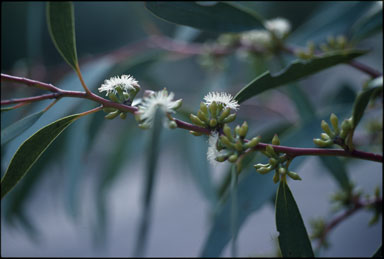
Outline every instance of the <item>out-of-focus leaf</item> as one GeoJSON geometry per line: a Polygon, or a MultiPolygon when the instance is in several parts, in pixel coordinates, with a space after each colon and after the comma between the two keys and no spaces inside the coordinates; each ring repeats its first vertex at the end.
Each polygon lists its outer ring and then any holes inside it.
{"type": "Polygon", "coordinates": [[[330,156],[329,157],[321,156],[319,158],[324,166],[325,166],[338,183],[341,188],[345,190],[349,188],[349,180],[346,168],[343,162],[338,157],[334,157],[330,156]]]}
{"type": "Polygon", "coordinates": [[[366,51],[356,50],[347,50],[345,51],[337,51],[319,56],[307,61],[297,60],[293,62],[280,72],[274,75],[269,72],[266,72],[253,80],[236,94],[235,99],[240,103],[244,102],[252,97],[265,91],[303,78],[336,65],[347,62],[366,53],[366,51]]]}
{"type": "Polygon", "coordinates": [[[318,9],[311,18],[298,28],[289,36],[288,41],[289,43],[303,45],[310,41],[317,43],[326,40],[327,37],[332,35],[334,36],[342,34],[346,35],[349,29],[356,21],[374,2],[346,2],[328,1],[323,3],[323,7],[318,9]],[[325,20],[324,17],[328,17],[325,20]]]}
{"type": "Polygon", "coordinates": [[[217,2],[211,5],[193,2],[177,2],[156,1],[152,2],[147,2],[146,7],[153,13],[166,21],[178,24],[190,26],[198,29],[216,32],[237,32],[259,28],[263,28],[263,23],[261,18],[250,9],[233,4],[235,3],[223,2],[217,2]]]}
{"type": "Polygon", "coordinates": [[[230,222],[231,226],[232,244],[231,249],[231,254],[233,258],[237,257],[237,248],[236,244],[238,232],[238,223],[237,219],[238,215],[238,209],[239,211],[237,200],[237,176],[236,167],[234,163],[231,167],[231,218],[230,222]]]}
{"type": "Polygon", "coordinates": [[[20,120],[15,122],[3,130],[1,130],[1,145],[2,145],[13,139],[18,136],[31,126],[40,118],[42,114],[44,114],[45,110],[42,110],[42,111],[35,113],[29,115],[20,120]]]}
{"type": "Polygon", "coordinates": [[[358,124],[359,123],[368,104],[371,97],[372,96],[378,91],[382,91],[383,87],[383,77],[381,76],[371,81],[368,85],[368,89],[367,89],[363,91],[358,95],[354,104],[353,111],[353,127],[355,128],[358,124]]]}
{"type": "Polygon", "coordinates": [[[57,137],[63,131],[73,122],[79,118],[79,114],[75,114],[63,118],[52,123],[46,126],[38,131],[24,142],[19,148],[16,152],[10,163],[8,168],[1,180],[1,199],[14,187],[29,170],[35,162],[47,148],[57,137]]]}
{"type": "Polygon", "coordinates": [[[162,120],[165,115],[160,109],[157,109],[153,122],[151,133],[150,141],[148,146],[147,155],[146,172],[146,176],[144,184],[143,207],[142,216],[140,220],[137,238],[136,245],[135,243],[134,257],[141,257],[144,255],[147,243],[148,232],[150,223],[151,209],[152,195],[155,178],[156,167],[159,155],[159,151],[160,135],[162,128],[162,120]]]}
{"type": "Polygon", "coordinates": [[[360,18],[352,28],[352,36],[351,40],[354,41],[359,41],[372,35],[378,32],[382,31],[383,17],[383,11],[382,6],[381,6],[377,3],[364,17],[360,18]]]}
{"type": "Polygon", "coordinates": [[[50,35],[54,44],[56,48],[68,64],[76,71],[78,67],[77,53],[76,49],[74,15],[73,3],[64,1],[60,2],[59,1],[55,2],[47,2],[47,22],[50,35]]]}
{"type": "Polygon", "coordinates": [[[383,257],[382,252],[382,245],[380,245],[380,246],[373,255],[372,257],[383,257]]]}
{"type": "Polygon", "coordinates": [[[278,237],[280,249],[283,257],[314,257],[312,247],[304,223],[297,205],[291,192],[286,182],[281,180],[277,193],[276,202],[276,224],[279,235],[278,237]]]}

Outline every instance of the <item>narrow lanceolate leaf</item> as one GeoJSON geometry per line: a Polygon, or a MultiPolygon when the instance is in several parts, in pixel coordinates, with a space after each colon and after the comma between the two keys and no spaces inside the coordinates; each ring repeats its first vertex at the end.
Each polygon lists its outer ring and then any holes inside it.
{"type": "Polygon", "coordinates": [[[383,21],[383,13],[382,8],[379,4],[375,4],[377,5],[369,11],[368,14],[358,20],[354,26],[352,28],[352,40],[355,41],[359,41],[372,35],[381,31],[382,31],[383,21]]]}
{"type": "Polygon", "coordinates": [[[382,91],[383,87],[383,77],[381,76],[371,81],[368,85],[368,89],[365,90],[358,95],[354,104],[353,109],[353,127],[355,128],[358,124],[362,117],[371,97],[378,91],[382,91]]]}
{"type": "Polygon", "coordinates": [[[267,90],[272,89],[303,78],[336,65],[350,61],[353,59],[366,53],[366,51],[356,50],[346,50],[342,51],[337,51],[319,56],[307,61],[298,60],[294,61],[283,70],[277,74],[273,75],[268,71],[256,78],[238,92],[235,98],[239,103],[241,103],[267,90]]]}
{"type": "Polygon", "coordinates": [[[228,2],[218,2],[211,4],[210,3],[182,2],[156,1],[151,2],[152,1],[146,3],[146,7],[157,16],[169,22],[189,26],[203,30],[217,32],[237,32],[259,28],[263,28],[263,23],[261,18],[252,11],[228,2]]]}
{"type": "Polygon", "coordinates": [[[277,191],[276,202],[276,224],[279,235],[278,239],[281,252],[283,257],[314,257],[314,255],[308,235],[305,226],[298,208],[293,196],[288,186],[285,181],[281,181],[277,191]]]}
{"type": "Polygon", "coordinates": [[[8,142],[21,134],[27,129],[33,125],[41,116],[45,112],[44,110],[30,115],[12,124],[1,131],[1,145],[2,145],[8,142]]]}
{"type": "Polygon", "coordinates": [[[74,15],[73,2],[56,1],[58,2],[47,2],[47,19],[48,29],[52,40],[56,48],[68,64],[75,70],[78,65],[76,46],[75,35],[74,15]]]}
{"type": "Polygon", "coordinates": [[[42,128],[24,142],[18,149],[12,159],[6,172],[1,180],[1,199],[17,184],[39,158],[42,154],[57,137],[73,122],[80,117],[79,114],[75,114],[63,118],[52,123],[42,128]]]}

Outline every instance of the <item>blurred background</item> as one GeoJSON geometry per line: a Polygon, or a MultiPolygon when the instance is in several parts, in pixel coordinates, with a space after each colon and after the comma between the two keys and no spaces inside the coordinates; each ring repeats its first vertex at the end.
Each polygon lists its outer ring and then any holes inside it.
{"type": "MultiPolygon", "coordinates": [[[[1,255],[7,257],[132,256],[142,215],[143,196],[150,144],[150,132],[140,130],[131,115],[126,119],[104,120],[104,114],[100,112],[78,120],[59,136],[16,187],[1,201],[1,255]]],[[[225,91],[234,95],[249,82],[266,70],[276,70],[274,56],[252,55],[236,52],[221,58],[212,58],[204,52],[191,54],[189,45],[204,50],[206,44],[214,44],[220,35],[170,23],[156,17],[146,8],[144,2],[74,2],[77,50],[84,81],[94,92],[109,77],[124,74],[133,75],[139,82],[143,90],[160,90],[165,87],[184,101],[181,110],[175,117],[187,121],[189,113],[197,111],[201,100],[209,91],[225,91]]],[[[198,138],[181,129],[171,130],[164,129],[161,134],[156,168],[146,256],[197,257],[205,250],[221,256],[229,256],[229,210],[227,184],[230,164],[224,163],[214,167],[206,160],[207,138],[198,138]]],[[[249,136],[261,135],[267,143],[275,132],[279,133],[282,145],[301,147],[314,147],[312,139],[321,135],[320,121],[333,112],[342,120],[350,115],[354,99],[368,76],[349,66],[339,65],[299,81],[293,89],[283,87],[268,91],[241,104],[236,121],[237,125],[247,120],[250,129],[249,136]],[[300,105],[291,97],[299,90],[316,111],[312,120],[303,121],[300,105]]],[[[1,15],[1,72],[54,84],[63,89],[82,90],[79,80],[57,52],[49,36],[45,14],[45,2],[2,2],[1,15]]],[[[284,17],[292,23],[292,33],[286,40],[287,44],[304,48],[309,40],[322,43],[330,36],[343,35],[347,37],[358,21],[373,9],[383,7],[377,2],[239,2],[267,18],[284,17]]],[[[278,247],[274,213],[274,194],[277,188],[272,181],[272,174],[258,175],[250,163],[239,179],[239,197],[246,206],[240,215],[241,223],[238,240],[239,256],[277,256],[278,247]]],[[[303,180],[289,184],[303,217],[308,233],[312,234],[311,221],[321,218],[328,222],[339,214],[332,211],[331,195],[342,189],[332,174],[332,167],[318,157],[304,157],[296,160],[292,166],[303,180]]],[[[367,226],[372,213],[362,210],[343,222],[329,234],[330,248],[320,251],[320,256],[341,256],[352,257],[371,256],[382,242],[382,218],[374,226],[367,226]]],[[[3,176],[13,155],[22,142],[42,127],[59,118],[96,107],[93,102],[66,98],[61,100],[20,136],[1,147],[1,172],[3,176]]],[[[336,158],[337,170],[347,172],[350,181],[365,194],[372,195],[377,186],[382,191],[382,164],[360,160],[336,158]]],[[[382,154],[382,101],[369,106],[356,132],[355,141],[359,149],[382,154]]],[[[382,28],[358,42],[355,47],[371,51],[357,60],[382,72],[382,28]]],[[[46,107],[50,102],[43,101],[1,114],[1,129],[23,117],[46,107]]],[[[32,96],[44,93],[40,90],[21,85],[1,82],[1,99],[32,96]]],[[[255,156],[250,162],[260,161],[262,157],[255,156]]],[[[296,57],[287,55],[288,62],[296,57]]]]}

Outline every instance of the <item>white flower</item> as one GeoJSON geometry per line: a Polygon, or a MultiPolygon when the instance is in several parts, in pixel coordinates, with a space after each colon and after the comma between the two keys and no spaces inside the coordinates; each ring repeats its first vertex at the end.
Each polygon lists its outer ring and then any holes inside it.
{"type": "Polygon", "coordinates": [[[113,77],[104,81],[104,85],[103,83],[100,88],[98,88],[99,92],[107,91],[106,96],[107,96],[111,93],[117,94],[117,88],[119,88],[124,92],[128,94],[130,90],[136,90],[136,91],[141,88],[140,87],[138,83],[132,76],[128,75],[122,75],[121,78],[119,76],[113,77]]]}
{"type": "Polygon", "coordinates": [[[270,31],[275,34],[278,38],[282,38],[287,35],[290,31],[291,30],[291,26],[288,20],[284,18],[282,18],[278,17],[280,18],[276,18],[269,20],[267,20],[264,25],[270,31]]]}
{"type": "Polygon", "coordinates": [[[229,94],[224,92],[210,92],[204,97],[205,103],[208,107],[214,100],[218,105],[219,103],[221,104],[225,107],[223,108],[229,108],[233,110],[237,110],[239,106],[238,102],[229,94]]]}
{"type": "Polygon", "coordinates": [[[242,34],[240,39],[243,44],[246,45],[261,45],[264,47],[266,47],[271,44],[272,40],[271,34],[268,31],[264,30],[252,30],[242,34]]]}
{"type": "MultiPolygon", "coordinates": [[[[179,108],[182,104],[182,100],[173,101],[174,94],[172,92],[168,95],[167,89],[163,89],[163,90],[156,92],[144,97],[141,103],[140,103],[138,111],[136,113],[141,121],[144,121],[140,124],[145,128],[150,128],[153,124],[153,120],[156,113],[157,109],[161,109],[164,113],[175,113],[175,110],[179,108]]],[[[165,120],[163,124],[167,125],[165,120]]]]}
{"type": "Polygon", "coordinates": [[[227,154],[228,153],[224,150],[220,150],[222,151],[217,150],[216,144],[219,138],[219,136],[218,132],[214,132],[209,136],[208,143],[207,158],[210,163],[215,166],[218,164],[218,160],[217,162],[216,159],[218,156],[222,156],[227,154]]]}

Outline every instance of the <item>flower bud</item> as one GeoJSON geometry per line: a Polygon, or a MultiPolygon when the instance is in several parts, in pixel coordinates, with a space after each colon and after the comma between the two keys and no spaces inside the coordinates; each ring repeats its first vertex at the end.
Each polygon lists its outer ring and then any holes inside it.
{"type": "Polygon", "coordinates": [[[284,167],[280,167],[279,169],[278,167],[278,172],[280,175],[284,175],[288,172],[287,171],[284,167]]]}
{"type": "Polygon", "coordinates": [[[193,124],[194,123],[196,125],[204,127],[206,126],[206,123],[205,123],[199,119],[196,115],[192,114],[190,114],[190,118],[193,124]]]}
{"type": "Polygon", "coordinates": [[[214,159],[219,162],[223,162],[229,157],[225,156],[219,156],[214,159]]]}
{"type": "Polygon", "coordinates": [[[212,127],[212,128],[216,126],[217,124],[217,120],[214,118],[212,118],[209,122],[210,127],[212,127]]]}
{"type": "Polygon", "coordinates": [[[236,118],[236,114],[234,113],[235,114],[231,114],[223,120],[224,123],[228,123],[233,122],[236,118]]]}
{"type": "Polygon", "coordinates": [[[265,166],[267,167],[261,167],[256,169],[257,172],[261,174],[266,174],[268,173],[273,169],[269,166],[265,166]]]}
{"type": "Polygon", "coordinates": [[[330,120],[335,133],[337,136],[339,133],[338,122],[338,118],[333,112],[330,117],[330,120]]]}
{"type": "Polygon", "coordinates": [[[287,173],[289,177],[290,177],[294,180],[302,180],[300,176],[296,173],[291,171],[288,171],[287,173]]]}
{"type": "Polygon", "coordinates": [[[208,118],[209,113],[208,115],[208,109],[206,104],[202,102],[200,104],[200,109],[208,118]]]}
{"type": "Polygon", "coordinates": [[[321,133],[320,135],[322,140],[326,141],[331,139],[329,135],[325,133],[321,133]]]}
{"type": "Polygon", "coordinates": [[[107,119],[113,119],[117,116],[118,116],[120,112],[121,111],[117,110],[116,111],[108,113],[105,117],[107,119]]]}
{"type": "Polygon", "coordinates": [[[117,110],[118,109],[110,107],[107,107],[103,108],[103,111],[107,113],[113,112],[117,110]]]}
{"type": "Polygon", "coordinates": [[[272,146],[271,145],[267,145],[266,148],[265,152],[268,157],[275,157],[277,156],[272,146]]]}
{"type": "Polygon", "coordinates": [[[230,112],[230,108],[225,108],[219,117],[219,122],[222,122],[225,118],[229,116],[230,112]]]}
{"type": "Polygon", "coordinates": [[[314,138],[313,140],[314,144],[320,147],[328,147],[332,145],[333,143],[331,139],[327,140],[322,140],[318,138],[314,138]]]}
{"type": "Polygon", "coordinates": [[[208,123],[209,123],[209,120],[207,116],[200,110],[199,110],[197,114],[198,118],[202,121],[208,123]]]}
{"type": "Polygon", "coordinates": [[[279,135],[275,134],[272,140],[272,144],[275,145],[280,145],[280,141],[278,136],[279,135]]]}
{"type": "Polygon", "coordinates": [[[341,138],[344,139],[345,139],[348,134],[351,130],[352,128],[352,124],[350,120],[349,119],[345,119],[342,123],[341,126],[341,130],[342,128],[340,135],[341,138]]]}
{"type": "Polygon", "coordinates": [[[210,104],[209,108],[211,115],[212,118],[216,118],[217,116],[217,103],[214,101],[210,104]]]}
{"type": "Polygon", "coordinates": [[[174,121],[169,121],[168,125],[170,129],[174,129],[177,128],[177,123],[174,121]]]}
{"type": "Polygon", "coordinates": [[[196,136],[200,136],[204,134],[202,133],[193,131],[189,131],[192,135],[196,136]]]}
{"type": "Polygon", "coordinates": [[[239,136],[243,138],[246,136],[248,129],[248,125],[246,121],[245,120],[239,130],[239,136]]]}
{"type": "Polygon", "coordinates": [[[264,167],[266,167],[270,164],[265,164],[259,163],[253,166],[257,169],[264,167]]]}
{"type": "Polygon", "coordinates": [[[236,154],[232,154],[234,155],[229,156],[228,161],[232,163],[236,162],[238,157],[238,155],[236,154]]]}
{"type": "Polygon", "coordinates": [[[240,140],[236,140],[238,141],[235,143],[235,149],[240,152],[243,150],[243,146],[240,140]]]}
{"type": "Polygon", "coordinates": [[[220,139],[221,141],[227,148],[232,149],[234,148],[234,144],[232,142],[231,143],[227,137],[222,135],[221,137],[220,135],[220,139]]]}
{"type": "Polygon", "coordinates": [[[269,163],[273,168],[276,167],[277,163],[278,165],[278,160],[274,158],[270,158],[269,161],[269,163]]]}
{"type": "Polygon", "coordinates": [[[126,119],[127,115],[127,113],[125,112],[120,112],[119,116],[120,116],[121,119],[126,119]]]}
{"type": "Polygon", "coordinates": [[[120,103],[120,102],[117,97],[113,92],[112,92],[108,94],[108,96],[113,102],[120,103]]]}
{"type": "Polygon", "coordinates": [[[326,133],[331,137],[335,136],[334,135],[332,131],[331,131],[329,126],[328,123],[323,120],[322,119],[321,126],[321,127],[324,131],[326,133]]]}
{"type": "Polygon", "coordinates": [[[241,172],[242,168],[242,159],[239,159],[236,163],[236,172],[239,173],[241,172]]]}
{"type": "Polygon", "coordinates": [[[256,146],[258,144],[259,144],[261,137],[259,136],[257,137],[252,138],[249,142],[245,143],[244,146],[246,148],[252,148],[256,146]]]}
{"type": "Polygon", "coordinates": [[[147,124],[142,123],[142,124],[137,125],[140,127],[138,128],[144,129],[148,129],[151,127],[149,126],[151,125],[147,124]]]}
{"type": "Polygon", "coordinates": [[[277,181],[278,183],[280,179],[280,176],[278,172],[276,170],[273,177],[273,181],[276,185],[277,181]]]}
{"type": "Polygon", "coordinates": [[[225,124],[223,128],[223,131],[224,133],[230,141],[233,141],[233,138],[230,127],[226,124],[225,124]]]}
{"type": "Polygon", "coordinates": [[[182,99],[178,99],[180,100],[176,100],[174,105],[173,108],[175,110],[179,109],[182,105],[182,99]]]}

